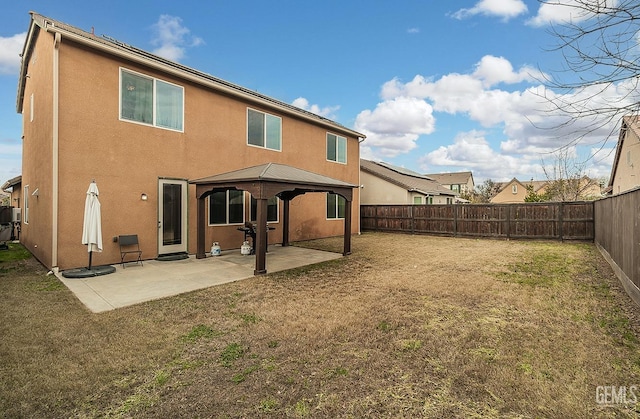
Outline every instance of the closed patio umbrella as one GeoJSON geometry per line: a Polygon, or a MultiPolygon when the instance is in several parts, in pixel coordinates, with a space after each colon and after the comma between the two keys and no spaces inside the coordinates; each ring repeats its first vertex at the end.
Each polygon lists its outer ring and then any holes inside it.
{"type": "Polygon", "coordinates": [[[101,214],[101,205],[98,198],[99,192],[95,181],[92,180],[87,191],[85,201],[82,241],[82,245],[87,245],[87,250],[89,254],[89,263],[88,267],[71,269],[63,271],[62,275],[67,278],[85,278],[89,277],[109,274],[115,272],[115,267],[108,265],[92,266],[92,258],[93,252],[102,252],[103,248],[102,239],[101,214]]]}
{"type": "Polygon", "coordinates": [[[87,249],[89,253],[89,270],[92,266],[92,252],[102,252],[103,248],[102,239],[101,214],[100,203],[98,197],[99,193],[97,185],[94,180],[90,184],[86,194],[84,214],[84,218],[82,240],[82,244],[87,245],[87,249]]]}

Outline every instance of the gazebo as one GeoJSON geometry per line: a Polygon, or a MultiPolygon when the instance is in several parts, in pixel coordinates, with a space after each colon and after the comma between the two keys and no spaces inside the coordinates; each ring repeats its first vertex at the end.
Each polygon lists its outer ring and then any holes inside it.
{"type": "Polygon", "coordinates": [[[289,246],[289,217],[290,201],[300,195],[311,192],[325,192],[334,193],[345,198],[346,203],[345,210],[343,255],[351,254],[351,215],[353,195],[353,189],[358,186],[349,183],[311,172],[286,165],[274,163],[260,165],[189,181],[189,184],[196,184],[197,208],[197,249],[196,258],[206,258],[205,241],[206,222],[205,201],[208,196],[215,192],[229,190],[242,190],[250,192],[257,202],[257,221],[255,250],[256,258],[254,275],[266,274],[267,225],[267,204],[269,198],[276,196],[282,200],[283,208],[283,235],[282,246],[289,246]]]}

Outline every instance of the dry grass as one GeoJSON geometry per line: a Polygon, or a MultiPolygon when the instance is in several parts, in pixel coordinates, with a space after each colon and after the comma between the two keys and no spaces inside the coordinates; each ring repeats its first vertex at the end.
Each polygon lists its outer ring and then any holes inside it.
{"type": "MultiPolygon", "coordinates": [[[[524,417],[637,417],[640,405],[627,403],[604,408],[595,403],[597,385],[640,386],[640,353],[638,313],[593,245],[539,242],[513,242],[367,233],[354,239],[352,256],[314,266],[264,276],[102,314],[89,314],[63,285],[32,261],[0,264],[1,367],[0,410],[10,417],[524,417]]],[[[338,238],[300,244],[339,252],[343,242],[338,238]]]]}

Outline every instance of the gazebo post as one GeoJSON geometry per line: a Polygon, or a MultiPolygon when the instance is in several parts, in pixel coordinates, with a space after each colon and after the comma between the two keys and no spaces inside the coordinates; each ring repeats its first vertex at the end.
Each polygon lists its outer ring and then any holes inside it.
{"type": "Polygon", "coordinates": [[[205,232],[206,228],[205,223],[205,197],[198,197],[197,204],[197,249],[196,258],[201,259],[206,258],[205,243],[205,232]]]}
{"type": "Polygon", "coordinates": [[[266,259],[267,237],[267,216],[268,200],[262,197],[257,199],[257,223],[256,240],[257,242],[255,250],[256,262],[254,273],[254,275],[266,274],[266,259]]]}
{"type": "Polygon", "coordinates": [[[282,246],[284,247],[290,245],[289,240],[289,223],[290,211],[289,213],[290,207],[290,199],[283,199],[283,217],[282,230],[283,228],[282,235],[282,246]]]}
{"type": "Polygon", "coordinates": [[[345,203],[345,208],[344,231],[344,239],[343,256],[351,254],[351,235],[352,201],[348,198],[345,203]]]}

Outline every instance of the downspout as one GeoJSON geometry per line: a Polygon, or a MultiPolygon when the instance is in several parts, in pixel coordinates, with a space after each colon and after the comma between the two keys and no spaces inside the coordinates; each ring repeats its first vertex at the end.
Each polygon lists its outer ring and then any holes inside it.
{"type": "Polygon", "coordinates": [[[53,65],[53,92],[52,115],[53,119],[52,123],[52,262],[51,260],[53,272],[58,272],[58,216],[59,210],[58,206],[59,198],[59,48],[61,40],[61,34],[56,32],[54,36],[53,65]]]}
{"type": "MultiPolygon", "coordinates": [[[[358,235],[362,234],[361,233],[361,192],[363,186],[361,182],[361,178],[360,151],[358,153],[359,157],[358,168],[358,208],[357,227],[358,235]]],[[[358,146],[360,149],[360,144],[365,141],[366,138],[358,137],[358,146]]]]}

